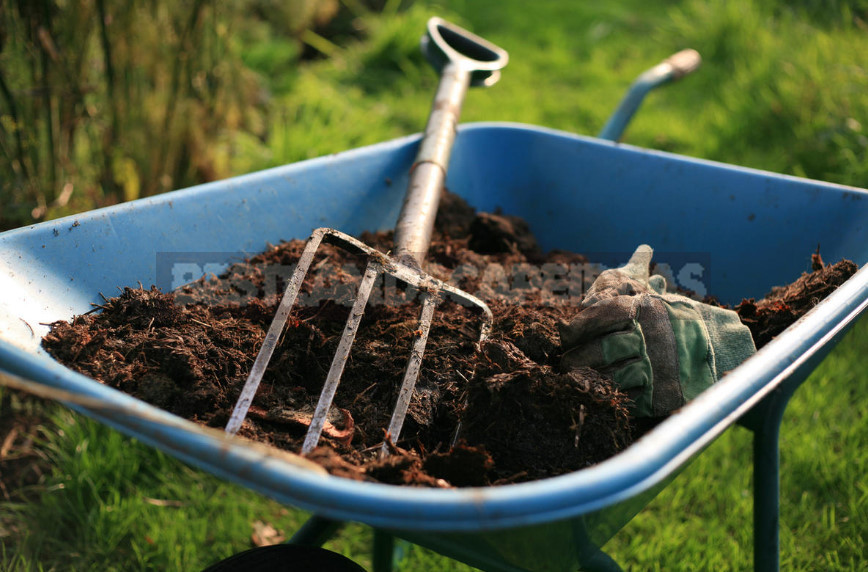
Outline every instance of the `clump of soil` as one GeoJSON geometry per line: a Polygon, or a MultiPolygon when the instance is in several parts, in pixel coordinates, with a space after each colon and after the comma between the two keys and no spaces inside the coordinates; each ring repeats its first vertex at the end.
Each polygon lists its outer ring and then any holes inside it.
{"type": "Polygon", "coordinates": [[[813,272],[805,273],[793,283],[773,288],[763,299],[757,301],[752,298],[741,302],[736,308],[742,322],[749,327],[758,349],[769,342],[820,302],[853,275],[858,269],[856,264],[848,260],[842,260],[832,265],[825,265],[818,253],[813,255],[813,272]]]}
{"type": "Polygon", "coordinates": [[[574,471],[604,460],[626,447],[631,441],[631,434],[623,430],[627,422],[626,397],[603,375],[589,368],[559,373],[530,359],[513,343],[503,338],[482,344],[479,383],[471,384],[462,433],[468,441],[483,444],[497,461],[493,476],[505,482],[515,480],[517,475],[533,480],[574,471]]]}
{"type": "MultiPolygon", "coordinates": [[[[384,276],[378,282],[364,316],[318,447],[308,457],[326,467],[332,474],[355,479],[429,487],[482,486],[519,482],[558,475],[598,463],[628,446],[644,429],[628,415],[628,399],[607,376],[591,369],[557,372],[560,342],[557,323],[571,318],[593,274],[565,284],[561,270],[587,262],[582,255],[557,250],[543,255],[524,221],[496,213],[476,213],[457,196],[446,193],[430,250],[428,272],[486,300],[495,318],[489,339],[479,345],[480,313],[447,300],[437,307],[424,357],[423,365],[399,440],[385,434],[418,326],[418,293],[384,276]],[[384,440],[392,455],[380,459],[379,450],[384,440]]],[[[221,277],[204,278],[174,293],[131,287],[99,307],[100,312],[53,324],[42,345],[57,359],[75,370],[181,416],[216,428],[225,426],[275,312],[287,280],[305,245],[296,240],[281,244],[232,267],[221,277]]],[[[363,267],[361,260],[340,249],[322,244],[239,434],[277,447],[298,453],[348,314],[363,267]]],[[[364,233],[363,241],[385,252],[393,246],[391,232],[364,233]]],[[[743,303],[738,311],[747,322],[749,308],[743,303]]],[[[811,304],[786,303],[797,310],[811,304]]]]}

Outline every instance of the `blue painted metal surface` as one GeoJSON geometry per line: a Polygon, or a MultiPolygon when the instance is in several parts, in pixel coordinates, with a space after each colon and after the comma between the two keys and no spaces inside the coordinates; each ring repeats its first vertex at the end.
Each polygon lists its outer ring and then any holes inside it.
{"type": "MultiPolygon", "coordinates": [[[[862,270],[789,330],[620,455],[585,470],[542,481],[501,487],[455,490],[424,490],[355,482],[329,476],[291,456],[252,447],[245,441],[204,430],[60,366],[37,347],[46,323],[88,311],[101,292],[110,295],[120,286],[155,283],[159,253],[188,252],[256,252],[281,239],[307,236],[313,227],[331,226],[351,233],[394,226],[419,137],[414,136],[0,234],[0,369],[99,400],[105,406],[86,410],[90,415],[167,452],[225,478],[330,519],[360,521],[439,550],[474,565],[492,569],[570,569],[595,558],[595,552],[658,492],[691,458],[740,417],[781,389],[799,384],[868,304],[868,272],[862,270]]],[[[629,253],[638,243],[650,243],[658,253],[685,253],[704,262],[688,274],[725,302],[737,302],[744,296],[761,296],[773,285],[788,282],[810,267],[809,255],[820,242],[825,260],[847,257],[862,265],[868,261],[868,191],[702,161],[529,126],[505,124],[473,124],[461,128],[446,184],[479,209],[502,209],[526,217],[544,248],[565,248],[587,253],[629,253]]]]}

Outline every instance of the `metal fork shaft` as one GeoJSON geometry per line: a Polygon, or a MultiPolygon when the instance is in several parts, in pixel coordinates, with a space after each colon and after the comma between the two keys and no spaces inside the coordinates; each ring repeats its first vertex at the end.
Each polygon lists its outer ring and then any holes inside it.
{"type": "Polygon", "coordinates": [[[406,196],[395,229],[395,258],[406,264],[409,256],[415,263],[410,265],[421,268],[428,251],[444,182],[463,102],[471,77],[469,69],[459,64],[451,63],[444,67],[424,134],[413,168],[406,196]]]}

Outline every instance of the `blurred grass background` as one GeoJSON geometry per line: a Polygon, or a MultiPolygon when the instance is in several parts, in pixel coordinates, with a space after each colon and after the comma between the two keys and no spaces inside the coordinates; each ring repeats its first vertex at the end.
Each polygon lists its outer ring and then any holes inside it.
{"type": "MultiPolygon", "coordinates": [[[[507,48],[512,59],[497,87],[469,92],[462,121],[499,120],[526,122],[584,134],[597,133],[634,77],[674,52],[690,46],[703,54],[704,65],[696,75],[650,95],[624,137],[631,144],[833,182],[868,188],[868,23],[868,1],[624,0],[609,2],[454,0],[409,2],[400,0],[188,0],[14,0],[0,5],[0,230],[418,132],[423,127],[437,79],[418,52],[418,39],[429,16],[441,15],[507,48]]],[[[47,468],[0,504],[0,568],[16,570],[195,570],[249,546],[254,521],[263,521],[290,536],[306,515],[206,475],[79,416],[0,390],[0,415],[30,413],[47,417],[35,432],[32,452],[47,468]]],[[[784,421],[782,444],[782,564],[786,570],[867,570],[866,465],[868,379],[860,362],[868,351],[868,321],[863,319],[796,395],[784,421]]],[[[624,567],[641,570],[741,570],[751,567],[750,433],[738,428],[728,431],[605,547],[624,567]]],[[[371,529],[353,524],[327,546],[370,566],[371,529]]],[[[416,547],[401,565],[401,570],[468,569],[416,547]]]]}

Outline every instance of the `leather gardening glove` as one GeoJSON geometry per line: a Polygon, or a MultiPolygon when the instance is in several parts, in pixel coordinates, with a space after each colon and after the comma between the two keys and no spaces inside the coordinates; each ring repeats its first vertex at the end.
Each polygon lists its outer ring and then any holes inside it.
{"type": "Polygon", "coordinates": [[[662,275],[648,276],[653,249],[641,244],[624,267],[604,271],[593,283],[582,303],[583,310],[568,323],[559,326],[563,353],[560,367],[566,371],[586,365],[613,376],[614,380],[633,400],[632,414],[642,417],[657,417],[666,415],[692,399],[756,351],[749,329],[743,325],[734,311],[701,303],[679,295],[665,292],[666,282],[662,275]]]}

